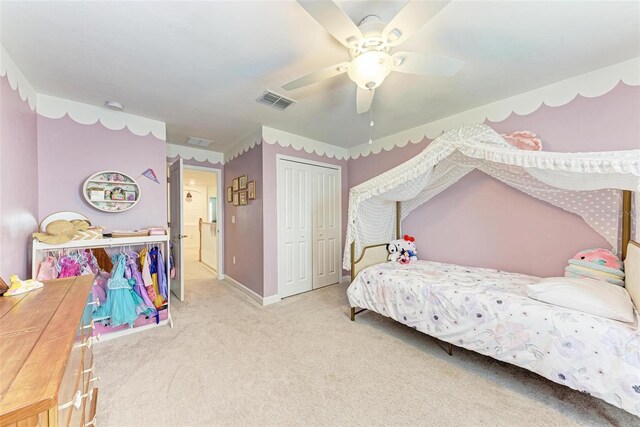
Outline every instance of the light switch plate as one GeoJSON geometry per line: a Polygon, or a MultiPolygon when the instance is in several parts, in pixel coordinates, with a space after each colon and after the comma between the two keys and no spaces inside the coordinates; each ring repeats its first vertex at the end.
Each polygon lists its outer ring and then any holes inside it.
{"type": "Polygon", "coordinates": [[[236,220],[235,222],[235,215],[232,215],[231,221],[232,219],[232,224],[235,224],[236,220]]]}
{"type": "Polygon", "coordinates": [[[232,258],[233,265],[234,264],[235,266],[236,262],[236,259],[234,255],[232,258]]]}

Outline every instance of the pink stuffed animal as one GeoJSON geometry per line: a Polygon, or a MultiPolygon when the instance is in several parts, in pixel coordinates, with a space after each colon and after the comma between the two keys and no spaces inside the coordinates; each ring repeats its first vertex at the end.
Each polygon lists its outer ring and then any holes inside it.
{"type": "Polygon", "coordinates": [[[615,254],[614,254],[609,250],[601,248],[593,248],[578,252],[572,259],[596,264],[618,270],[623,270],[623,264],[619,257],[615,254]]]}

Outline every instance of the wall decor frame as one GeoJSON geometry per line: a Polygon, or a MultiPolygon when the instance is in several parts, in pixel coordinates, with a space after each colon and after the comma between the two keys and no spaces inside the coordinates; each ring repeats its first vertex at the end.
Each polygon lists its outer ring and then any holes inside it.
{"type": "Polygon", "coordinates": [[[247,185],[248,193],[248,199],[251,200],[255,200],[256,198],[256,181],[254,180],[250,181],[249,181],[247,185]]]}
{"type": "Polygon", "coordinates": [[[237,192],[233,194],[233,206],[238,206],[239,204],[239,192],[238,194],[237,192]]]}
{"type": "Polygon", "coordinates": [[[239,198],[239,205],[242,206],[246,206],[248,203],[248,195],[246,190],[244,191],[242,191],[238,192],[239,198]]]}
{"type": "Polygon", "coordinates": [[[248,177],[246,174],[244,175],[239,177],[239,189],[241,190],[245,190],[247,189],[248,177]]]}
{"type": "Polygon", "coordinates": [[[233,191],[232,186],[228,186],[226,190],[226,199],[228,203],[231,203],[233,200],[233,191]]]}
{"type": "Polygon", "coordinates": [[[237,192],[239,189],[239,178],[234,178],[232,182],[232,186],[233,192],[237,192]]]}

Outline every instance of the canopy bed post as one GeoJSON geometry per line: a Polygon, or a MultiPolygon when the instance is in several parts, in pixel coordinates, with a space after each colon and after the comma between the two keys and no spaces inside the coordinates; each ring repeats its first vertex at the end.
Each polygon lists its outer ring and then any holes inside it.
{"type": "Polygon", "coordinates": [[[400,239],[401,237],[400,223],[401,221],[401,205],[400,201],[396,201],[396,239],[400,239]]]}
{"type": "MultiPolygon", "coordinates": [[[[632,198],[632,192],[629,190],[623,190],[623,194],[622,196],[623,200],[622,207],[622,232],[621,236],[622,250],[622,259],[625,260],[627,253],[627,249],[629,242],[631,239],[631,220],[632,198]]],[[[638,236],[635,238],[638,239],[638,236]]]]}

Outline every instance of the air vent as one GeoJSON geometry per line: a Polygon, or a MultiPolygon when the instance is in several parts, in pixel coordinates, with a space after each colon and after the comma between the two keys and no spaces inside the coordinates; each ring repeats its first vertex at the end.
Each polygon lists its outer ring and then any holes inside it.
{"type": "Polygon", "coordinates": [[[284,110],[296,102],[296,101],[290,99],[276,93],[266,90],[268,91],[263,92],[260,96],[256,101],[272,107],[279,110],[284,110]]]}
{"type": "Polygon", "coordinates": [[[209,147],[212,143],[212,141],[198,138],[190,137],[186,139],[186,144],[193,145],[201,147],[209,147]]]}

